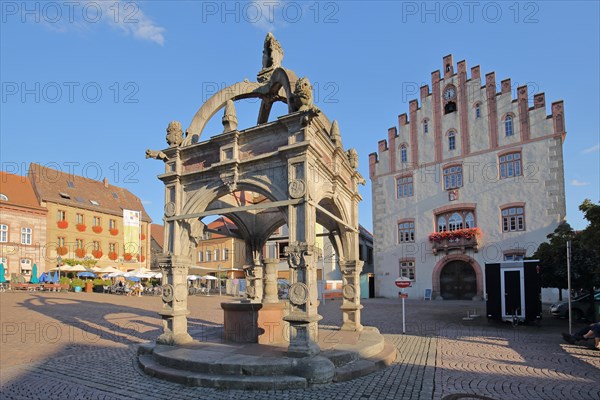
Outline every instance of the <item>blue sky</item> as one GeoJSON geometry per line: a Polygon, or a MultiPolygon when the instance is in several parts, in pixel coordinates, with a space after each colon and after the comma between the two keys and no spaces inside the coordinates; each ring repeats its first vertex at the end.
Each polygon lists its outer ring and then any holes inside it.
{"type": "MultiPolygon", "coordinates": [[[[368,154],[377,150],[377,141],[387,137],[387,129],[397,123],[397,115],[408,111],[408,101],[419,96],[415,88],[430,81],[430,72],[442,68],[442,57],[452,52],[455,62],[466,59],[468,68],[481,64],[482,75],[495,70],[497,83],[510,77],[514,86],[529,84],[529,93],[546,92],[547,111],[551,102],[564,99],[567,135],[564,147],[568,221],[577,229],[586,225],[577,207],[586,198],[599,201],[600,13],[597,1],[454,2],[278,1],[255,2],[129,1],[1,1],[0,72],[2,91],[0,118],[0,160],[4,172],[25,174],[30,161],[97,179],[108,178],[111,183],[126,187],[141,198],[154,221],[162,222],[163,189],[156,177],[162,170],[162,162],[145,159],[145,150],[165,148],[165,130],[170,120],[180,120],[185,129],[202,103],[215,89],[246,79],[254,80],[261,66],[263,40],[267,31],[273,31],[285,50],[283,65],[312,80],[317,105],[332,119],[338,119],[345,147],[358,148],[361,174],[368,177],[368,154]]],[[[254,125],[259,103],[248,101],[238,105],[239,129],[254,125]]],[[[360,222],[372,229],[370,183],[361,189],[360,222]]],[[[220,115],[206,127],[203,138],[221,131],[220,115]]],[[[286,108],[277,105],[272,114],[281,115],[286,108]]]]}

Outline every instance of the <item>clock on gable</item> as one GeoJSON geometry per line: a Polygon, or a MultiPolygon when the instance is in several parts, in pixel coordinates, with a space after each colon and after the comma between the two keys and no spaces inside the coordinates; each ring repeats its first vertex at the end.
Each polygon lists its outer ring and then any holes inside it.
{"type": "Polygon", "coordinates": [[[453,100],[455,98],[456,94],[456,89],[453,87],[450,87],[446,88],[443,94],[443,98],[447,101],[453,100]]]}

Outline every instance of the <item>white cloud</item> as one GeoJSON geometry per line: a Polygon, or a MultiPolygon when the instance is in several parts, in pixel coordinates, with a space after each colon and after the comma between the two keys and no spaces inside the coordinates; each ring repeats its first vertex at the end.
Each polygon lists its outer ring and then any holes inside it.
{"type": "Polygon", "coordinates": [[[590,185],[590,182],[579,181],[578,179],[573,179],[571,182],[572,185],[577,187],[590,185]]]}
{"type": "Polygon", "coordinates": [[[100,25],[105,24],[118,29],[125,34],[141,40],[147,40],[163,46],[165,39],[164,34],[165,28],[158,25],[142,11],[138,2],[129,0],[106,1],[102,0],[84,0],[84,2],[76,2],[54,3],[50,12],[48,7],[35,7],[36,16],[27,16],[24,21],[37,21],[54,32],[65,33],[72,31],[89,31],[100,25]]]}
{"type": "Polygon", "coordinates": [[[581,153],[586,154],[600,151],[600,143],[599,143],[595,145],[585,149],[581,151],[581,153]]]}
{"type": "Polygon", "coordinates": [[[112,26],[117,27],[125,33],[130,34],[139,39],[152,41],[162,46],[165,40],[164,36],[165,28],[157,25],[142,11],[138,3],[134,2],[122,0],[115,3],[111,2],[100,2],[104,10],[110,17],[106,19],[112,26]],[[120,12],[115,11],[117,3],[119,3],[118,7],[120,12]]]}

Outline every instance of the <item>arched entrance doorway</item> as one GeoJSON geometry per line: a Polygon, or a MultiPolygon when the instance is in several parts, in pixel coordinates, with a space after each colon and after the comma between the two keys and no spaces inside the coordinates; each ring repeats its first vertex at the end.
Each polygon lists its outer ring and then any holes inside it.
{"type": "Polygon", "coordinates": [[[440,294],[443,299],[448,300],[471,300],[477,293],[477,279],[475,271],[471,265],[467,262],[462,260],[453,260],[445,264],[440,273],[440,294]]]}

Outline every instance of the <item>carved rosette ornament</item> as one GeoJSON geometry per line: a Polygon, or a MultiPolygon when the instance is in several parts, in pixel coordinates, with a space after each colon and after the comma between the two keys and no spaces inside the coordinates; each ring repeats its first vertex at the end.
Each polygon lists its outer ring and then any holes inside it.
{"type": "Polygon", "coordinates": [[[309,289],[307,285],[301,282],[296,282],[290,286],[289,291],[289,298],[290,302],[296,305],[301,305],[305,304],[308,300],[309,296],[309,289]]]}
{"type": "Polygon", "coordinates": [[[174,288],[172,284],[167,284],[162,286],[162,300],[165,302],[172,302],[174,297],[174,288]]]}
{"type": "Polygon", "coordinates": [[[352,300],[355,298],[356,292],[354,285],[350,284],[346,284],[348,285],[344,285],[342,289],[342,293],[345,299],[352,300]]]}
{"type": "Polygon", "coordinates": [[[164,213],[167,218],[172,217],[175,215],[176,210],[175,203],[173,202],[169,202],[165,204],[164,209],[164,213]]]}
{"type": "Polygon", "coordinates": [[[294,199],[297,199],[303,197],[306,193],[306,186],[305,182],[301,179],[294,179],[289,183],[288,188],[289,196],[294,199]]]}

